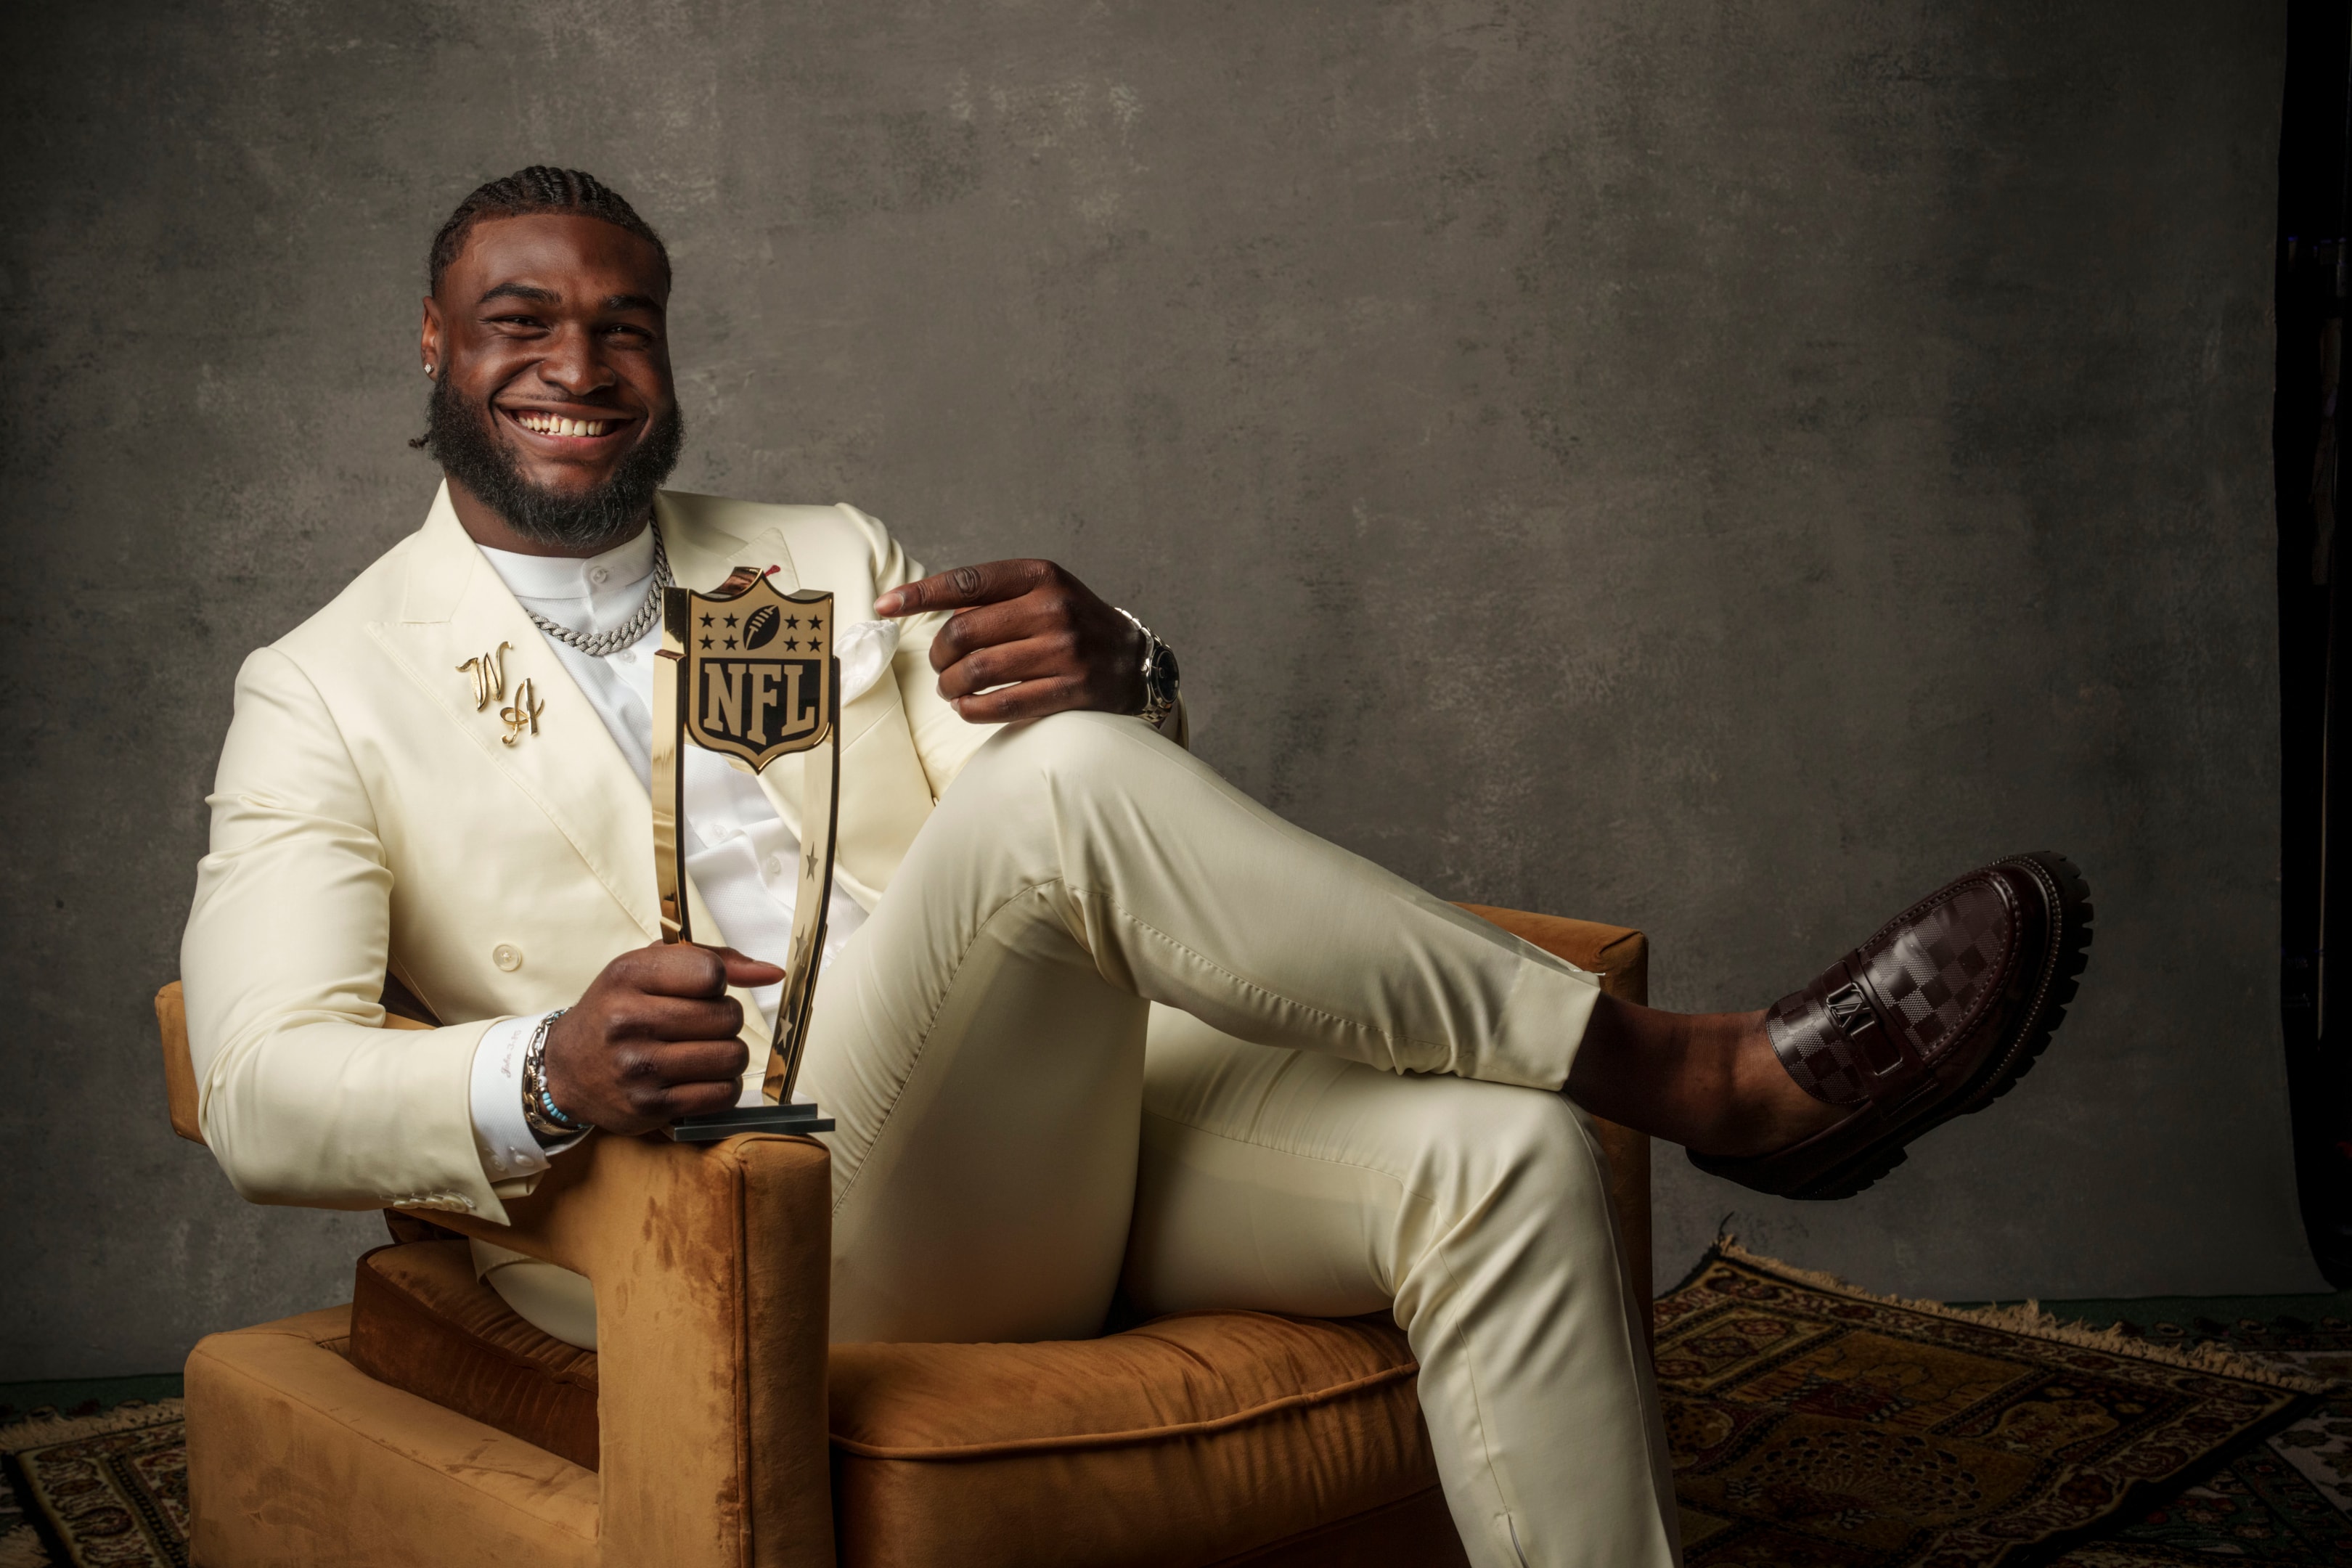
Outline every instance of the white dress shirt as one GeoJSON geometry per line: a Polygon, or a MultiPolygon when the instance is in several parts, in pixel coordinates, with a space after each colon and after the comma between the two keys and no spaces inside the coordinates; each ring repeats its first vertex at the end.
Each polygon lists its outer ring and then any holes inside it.
{"type": "MultiPolygon", "coordinates": [[[[748,767],[715,752],[688,745],[681,813],[688,836],[681,847],[685,867],[729,946],[780,964],[788,952],[796,902],[799,841],[777,815],[748,767]]],[[[652,577],[653,535],[649,528],[627,542],[591,558],[535,556],[481,547],[481,553],[525,608],[587,637],[624,625],[642,605],[652,577]]],[[[505,1020],[485,1033],[475,1052],[470,1078],[471,1115],[486,1173],[494,1183],[537,1173],[549,1161],[521,1112],[521,1063],[539,1016],[505,1020]]],[[[650,796],[652,688],[661,633],[658,616],[636,643],[604,657],[592,656],[552,637],[545,638],[605,726],[650,796]]],[[[841,666],[841,702],[845,707],[887,672],[899,636],[897,622],[868,621],[841,630],[835,646],[841,666]]],[[[836,889],[832,896],[823,962],[829,961],[866,917],[864,910],[836,889]]],[[[761,1065],[756,1056],[740,1100],[751,1104],[759,1097],[761,1065]]],[[[762,1016],[772,1023],[780,984],[756,993],[762,1016]]]]}

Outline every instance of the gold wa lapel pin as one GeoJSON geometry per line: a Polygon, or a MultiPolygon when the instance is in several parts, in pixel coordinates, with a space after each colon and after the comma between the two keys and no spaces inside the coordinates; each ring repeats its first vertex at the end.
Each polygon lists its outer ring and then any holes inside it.
{"type": "MultiPolygon", "coordinates": [[[[495,650],[472,658],[454,668],[470,678],[475,711],[486,710],[493,701],[504,701],[508,694],[502,657],[513,645],[503,640],[495,650]]],[[[537,735],[544,701],[537,698],[533,679],[526,677],[516,685],[513,702],[498,709],[498,717],[506,728],[500,743],[510,747],[525,733],[537,735]]]]}

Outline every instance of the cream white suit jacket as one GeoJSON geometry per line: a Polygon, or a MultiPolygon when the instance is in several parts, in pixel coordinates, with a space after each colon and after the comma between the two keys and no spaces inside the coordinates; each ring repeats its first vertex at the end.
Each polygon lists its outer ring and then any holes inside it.
{"type": "MultiPolygon", "coordinates": [[[[425,521],[309,621],[245,662],[213,795],[210,852],[202,862],[181,961],[205,1137],[239,1192],[254,1201],[355,1208],[401,1204],[463,1209],[504,1221],[499,1196],[529,1191],[530,1182],[489,1184],[474,1141],[467,1092],[472,1051],[489,1023],[573,1003],[612,957],[657,939],[648,796],[586,699],[457,519],[444,488],[425,521]],[[543,703],[537,730],[506,745],[497,700],[478,710],[466,661],[501,646],[508,694],[528,677],[543,703]],[[382,982],[392,973],[447,1026],[429,1032],[383,1030],[382,982]]],[[[872,909],[942,791],[992,729],[965,722],[938,696],[927,652],[943,616],[908,618],[891,671],[845,708],[837,880],[851,898],[872,909]]],[[[831,590],[842,626],[871,617],[877,595],[924,574],[876,521],[850,507],[774,506],[666,492],[656,510],[677,582],[708,589],[737,565],[776,566],[780,587],[831,590]]],[[[785,823],[799,832],[800,758],[784,758],[760,779],[785,823]]],[[[698,931],[717,927],[689,888],[698,931]]]]}

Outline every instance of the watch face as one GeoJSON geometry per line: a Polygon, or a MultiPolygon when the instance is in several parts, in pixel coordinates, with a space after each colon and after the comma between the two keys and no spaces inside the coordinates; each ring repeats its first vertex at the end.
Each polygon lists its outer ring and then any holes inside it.
{"type": "Polygon", "coordinates": [[[1145,696],[1142,716],[1154,724],[1160,724],[1178,702],[1179,684],[1178,662],[1172,649],[1147,631],[1150,639],[1150,649],[1143,671],[1145,696]]]}

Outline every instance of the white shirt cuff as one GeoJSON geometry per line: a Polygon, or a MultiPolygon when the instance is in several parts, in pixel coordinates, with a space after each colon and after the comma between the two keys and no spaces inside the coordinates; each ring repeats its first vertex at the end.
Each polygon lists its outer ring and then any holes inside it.
{"type": "Polygon", "coordinates": [[[548,1168],[549,1155],[572,1146],[578,1137],[542,1149],[525,1118],[522,1104],[522,1062],[532,1034],[544,1016],[535,1015],[500,1020],[483,1033],[473,1057],[469,1088],[471,1118],[477,1145],[487,1178],[493,1184],[535,1175],[548,1168]]]}

